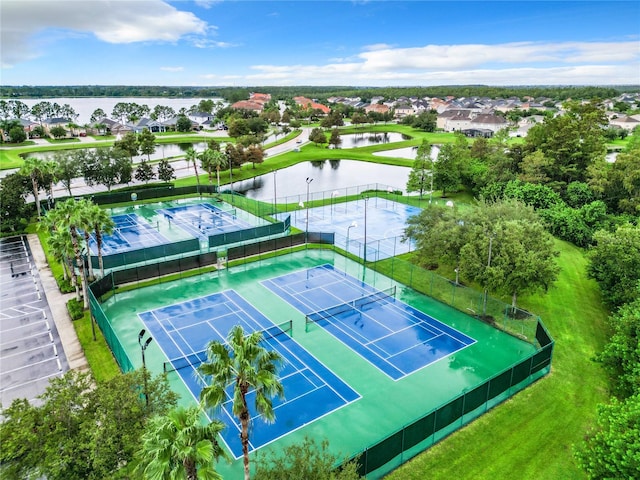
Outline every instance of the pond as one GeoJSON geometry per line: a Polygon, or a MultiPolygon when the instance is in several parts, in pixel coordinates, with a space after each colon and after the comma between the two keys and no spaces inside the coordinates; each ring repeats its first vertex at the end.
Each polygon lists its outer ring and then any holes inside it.
{"type": "MultiPolygon", "coordinates": [[[[417,154],[418,146],[408,147],[378,152],[373,153],[374,156],[391,157],[400,158],[415,159],[417,154]]],[[[437,145],[432,145],[430,155],[433,160],[436,160],[440,149],[437,145]]]]}
{"type": "MultiPolygon", "coordinates": [[[[405,190],[410,170],[409,167],[379,164],[352,160],[325,160],[323,161],[303,162],[280,170],[239,182],[234,182],[233,190],[244,194],[249,198],[265,201],[273,201],[274,197],[278,198],[278,203],[297,203],[300,195],[306,196],[307,188],[306,178],[311,180],[308,186],[311,194],[319,192],[339,192],[334,196],[341,196],[357,193],[353,187],[372,184],[371,188],[386,190],[391,187],[395,190],[405,190]],[[286,200],[290,196],[295,198],[286,200]]],[[[252,167],[245,165],[244,170],[252,167]]],[[[310,198],[320,198],[314,195],[310,198]]]]}
{"type": "Polygon", "coordinates": [[[342,142],[338,148],[354,148],[388,143],[399,142],[405,140],[410,140],[412,137],[400,133],[392,132],[379,132],[381,133],[364,132],[364,133],[340,135],[342,142]]]}
{"type": "MultiPolygon", "coordinates": [[[[170,158],[180,156],[184,156],[185,152],[190,148],[192,148],[199,153],[203,151],[207,148],[207,142],[187,143],[167,144],[157,144],[155,152],[150,155],[150,160],[159,160],[165,158],[170,158]]],[[[53,158],[55,151],[38,151],[27,154],[27,156],[42,159],[48,159],[53,158]]],[[[147,155],[140,155],[133,157],[134,163],[137,163],[143,159],[147,160],[147,155]]],[[[72,150],[58,150],[58,152],[72,152],[72,150]]],[[[88,151],[94,151],[96,148],[87,148],[88,151]]],[[[97,147],[100,148],[109,148],[107,147],[97,147]]]]}

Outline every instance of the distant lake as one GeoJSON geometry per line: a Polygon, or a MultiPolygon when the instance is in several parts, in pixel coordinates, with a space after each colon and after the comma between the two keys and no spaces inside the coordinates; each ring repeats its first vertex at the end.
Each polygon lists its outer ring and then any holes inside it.
{"type": "MultiPolygon", "coordinates": [[[[127,103],[135,103],[139,105],[147,105],[152,111],[156,105],[161,105],[173,108],[177,112],[182,108],[188,109],[192,106],[197,105],[203,98],[183,98],[141,97],[62,97],[56,98],[19,99],[30,108],[34,105],[43,101],[51,103],[57,103],[61,106],[65,104],[69,104],[79,116],[76,123],[80,125],[90,122],[90,118],[92,114],[96,109],[101,108],[111,119],[111,114],[115,105],[120,102],[127,103]]],[[[207,100],[219,101],[224,102],[223,98],[207,98],[207,100]]]]}

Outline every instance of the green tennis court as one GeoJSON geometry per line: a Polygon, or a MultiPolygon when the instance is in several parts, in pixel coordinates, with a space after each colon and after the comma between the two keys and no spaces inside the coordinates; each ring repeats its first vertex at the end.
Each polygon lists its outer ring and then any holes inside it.
{"type": "MultiPolygon", "coordinates": [[[[299,444],[306,435],[317,440],[328,438],[332,452],[342,458],[356,455],[466,392],[475,392],[491,378],[497,376],[536,353],[536,347],[421,294],[332,251],[309,249],[192,277],[116,294],[101,305],[113,330],[136,369],[142,365],[138,334],[145,326],[140,315],[232,289],[269,322],[278,325],[291,319],[293,340],[357,394],[360,398],[295,429],[262,447],[278,449],[288,445],[299,444]],[[395,299],[440,322],[445,328],[475,340],[467,345],[396,379],[392,378],[349,345],[322,327],[305,329],[305,313],[265,286],[277,278],[308,271],[321,266],[328,266],[353,278],[372,289],[382,291],[395,287],[395,299]]],[[[430,438],[435,441],[518,391],[508,386],[507,393],[493,394],[488,390],[484,399],[472,407],[460,408],[466,417],[461,421],[440,424],[446,426],[430,438]]],[[[161,373],[167,358],[157,340],[146,349],[146,365],[154,373],[161,373]]],[[[181,395],[181,403],[188,404],[195,402],[194,395],[178,372],[170,372],[169,377],[172,388],[181,395]]],[[[242,474],[242,460],[235,460],[232,464],[220,463],[218,467],[224,478],[239,478],[242,474]]],[[[300,402],[297,407],[302,411],[313,406],[300,402]]],[[[427,445],[415,441],[415,448],[422,449],[427,445]]],[[[380,473],[374,472],[366,478],[379,478],[380,473]]],[[[331,293],[331,285],[324,289],[331,293]]]]}

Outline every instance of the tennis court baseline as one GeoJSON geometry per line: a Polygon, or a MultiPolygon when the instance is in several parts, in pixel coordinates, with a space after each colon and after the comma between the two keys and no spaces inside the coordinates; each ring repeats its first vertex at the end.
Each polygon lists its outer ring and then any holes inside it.
{"type": "MultiPolygon", "coordinates": [[[[102,253],[104,256],[168,243],[170,241],[155,229],[144,219],[135,214],[114,215],[112,218],[114,225],[113,233],[109,235],[102,234],[102,253]]],[[[89,245],[91,252],[97,255],[97,246],[94,234],[91,234],[89,245]]]]}
{"type": "MultiPolygon", "coordinates": [[[[254,391],[248,394],[251,418],[250,451],[259,448],[360,398],[360,395],[290,337],[286,331],[291,328],[276,325],[258,311],[233,289],[205,296],[138,314],[140,318],[169,360],[165,365],[165,371],[176,371],[197,401],[205,381],[196,369],[206,358],[205,346],[210,340],[224,341],[233,325],[241,325],[246,332],[263,331],[263,346],[280,354],[283,359],[278,375],[284,387],[285,399],[274,399],[273,404],[277,422],[268,425],[254,410],[254,391]]],[[[232,384],[227,390],[227,400],[216,415],[227,426],[222,433],[223,440],[236,459],[243,455],[239,435],[241,429],[240,422],[232,415],[232,384]]]]}
{"type": "Polygon", "coordinates": [[[236,209],[226,210],[220,209],[208,203],[199,203],[201,204],[187,205],[174,207],[158,210],[158,212],[187,232],[197,238],[206,239],[210,236],[228,232],[251,228],[253,225],[236,217],[236,209]]]}
{"type": "Polygon", "coordinates": [[[318,324],[394,380],[398,380],[437,361],[473,344],[476,340],[395,298],[395,290],[381,291],[327,264],[262,281],[263,285],[271,290],[305,315],[307,324],[318,324]]]}

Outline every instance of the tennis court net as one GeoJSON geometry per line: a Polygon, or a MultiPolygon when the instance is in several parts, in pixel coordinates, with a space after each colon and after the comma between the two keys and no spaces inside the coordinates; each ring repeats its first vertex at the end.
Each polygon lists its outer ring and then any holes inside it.
{"type": "Polygon", "coordinates": [[[368,295],[356,298],[356,299],[321,310],[313,312],[305,316],[305,330],[309,324],[311,324],[337,317],[342,314],[347,312],[362,311],[367,305],[374,304],[380,304],[385,303],[391,298],[395,298],[396,292],[396,287],[395,285],[387,289],[378,291],[368,295]]]}
{"type": "MultiPolygon", "coordinates": [[[[198,369],[196,368],[207,360],[207,350],[202,350],[190,354],[172,359],[163,363],[163,371],[167,373],[188,368],[198,369]]],[[[293,324],[292,320],[280,324],[274,325],[263,330],[259,330],[262,334],[262,340],[267,341],[284,335],[291,337],[293,333],[293,324]]],[[[248,332],[247,335],[249,335],[255,332],[248,332]]]]}

